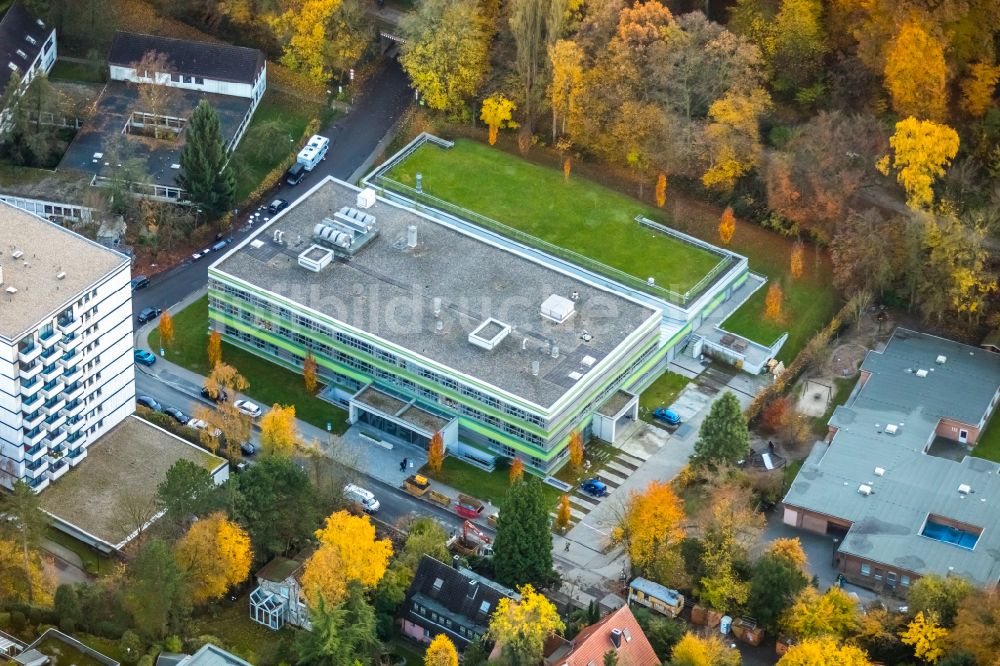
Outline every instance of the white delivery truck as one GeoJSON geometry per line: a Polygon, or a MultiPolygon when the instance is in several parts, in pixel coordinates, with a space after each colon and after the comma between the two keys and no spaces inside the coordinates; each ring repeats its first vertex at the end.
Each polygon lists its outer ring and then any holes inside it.
{"type": "Polygon", "coordinates": [[[326,158],[330,143],[328,138],[318,135],[313,135],[309,140],[307,144],[297,155],[297,162],[303,165],[306,171],[312,171],[322,160],[326,158]]]}

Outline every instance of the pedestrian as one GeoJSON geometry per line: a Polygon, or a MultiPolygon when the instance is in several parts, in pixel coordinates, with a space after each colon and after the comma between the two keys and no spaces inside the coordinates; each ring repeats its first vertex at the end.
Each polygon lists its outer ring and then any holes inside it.
{"type": "Polygon", "coordinates": [[[570,548],[570,543],[567,539],[564,545],[564,552],[568,552],[570,548]]]}
{"type": "Polygon", "coordinates": [[[769,453],[773,455],[775,451],[775,447],[774,446],[773,441],[769,440],[768,443],[768,449],[769,453]]]}
{"type": "Polygon", "coordinates": [[[407,458],[404,457],[401,462],[400,465],[400,471],[405,471],[405,470],[407,466],[407,458]]]}

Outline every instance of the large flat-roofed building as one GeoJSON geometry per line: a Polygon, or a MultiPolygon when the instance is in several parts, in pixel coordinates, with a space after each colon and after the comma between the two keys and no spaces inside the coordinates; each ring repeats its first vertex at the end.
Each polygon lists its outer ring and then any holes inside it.
{"type": "Polygon", "coordinates": [[[849,581],[872,589],[905,591],[917,577],[929,573],[960,575],[981,586],[996,586],[1000,577],[1000,464],[975,457],[974,447],[1000,399],[1000,355],[938,337],[898,328],[882,351],[871,351],[862,364],[859,382],[847,403],[834,411],[827,440],[816,444],[784,499],[784,523],[841,539],[834,558],[837,567],[849,581]]]}
{"type": "Polygon", "coordinates": [[[39,491],[84,459],[91,443],[134,411],[134,380],[130,263],[126,256],[102,246],[64,228],[0,202],[0,437],[0,485],[8,487],[21,479],[39,491]]]}
{"type": "MultiPolygon", "coordinates": [[[[662,370],[660,351],[661,311],[524,255],[329,177],[217,262],[209,270],[209,311],[214,327],[237,345],[296,369],[311,351],[332,388],[328,392],[350,409],[350,420],[424,447],[435,433],[441,433],[450,451],[488,464],[496,455],[520,457],[533,468],[548,472],[563,463],[571,431],[585,431],[610,420],[621,425],[637,417],[637,395],[624,389],[662,370]]],[[[601,427],[603,433],[621,429],[601,427]]]]}

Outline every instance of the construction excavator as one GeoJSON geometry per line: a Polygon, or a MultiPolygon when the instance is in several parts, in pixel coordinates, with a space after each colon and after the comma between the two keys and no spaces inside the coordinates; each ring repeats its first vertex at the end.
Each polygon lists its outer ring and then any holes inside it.
{"type": "Polygon", "coordinates": [[[463,556],[476,555],[486,557],[492,556],[491,539],[471,521],[465,520],[463,524],[461,533],[454,534],[447,543],[448,549],[455,554],[463,556]]]}

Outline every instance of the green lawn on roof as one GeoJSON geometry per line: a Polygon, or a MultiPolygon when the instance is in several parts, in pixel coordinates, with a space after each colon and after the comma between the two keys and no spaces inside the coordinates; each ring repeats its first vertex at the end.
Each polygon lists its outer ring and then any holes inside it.
{"type": "Polygon", "coordinates": [[[450,150],[427,142],[390,171],[388,177],[405,185],[414,186],[416,173],[421,172],[424,192],[480,214],[565,249],[578,253],[643,280],[653,277],[657,286],[683,293],[692,288],[720,262],[720,257],[704,249],[641,226],[633,218],[643,215],[657,221],[664,221],[664,214],[632,198],[576,176],[565,182],[562,172],[534,164],[477,142],[459,139],[450,150]]]}

